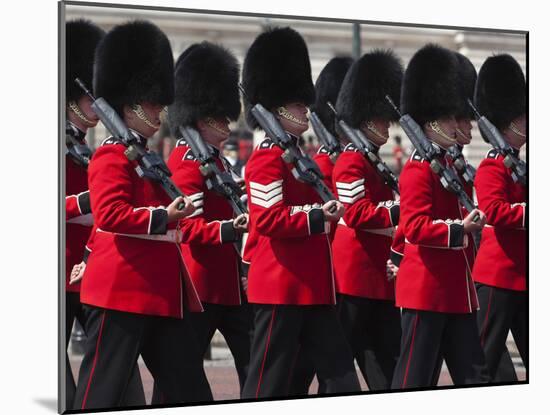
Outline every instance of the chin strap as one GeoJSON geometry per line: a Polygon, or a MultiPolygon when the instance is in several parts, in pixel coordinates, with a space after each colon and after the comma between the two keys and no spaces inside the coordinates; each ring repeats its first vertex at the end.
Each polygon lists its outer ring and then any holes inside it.
{"type": "Polygon", "coordinates": [[[219,133],[223,135],[227,135],[227,131],[221,128],[220,127],[215,119],[211,117],[207,117],[206,116],[205,121],[209,127],[210,127],[219,133]]]}
{"type": "Polygon", "coordinates": [[[441,137],[448,141],[449,144],[454,144],[456,143],[456,139],[451,137],[442,130],[438,122],[436,121],[431,121],[429,124],[430,128],[437,134],[441,137]]]}
{"type": "Polygon", "coordinates": [[[384,142],[388,140],[389,137],[384,136],[376,127],[374,123],[371,121],[367,121],[366,124],[367,129],[371,132],[378,138],[384,141],[384,142]]]}
{"type": "Polygon", "coordinates": [[[133,104],[131,108],[138,118],[143,121],[146,125],[154,129],[158,129],[158,126],[155,126],[147,116],[145,112],[140,104],[133,104]]]}
{"type": "Polygon", "coordinates": [[[94,122],[88,119],[84,114],[78,105],[75,101],[72,101],[68,103],[68,105],[69,109],[82,121],[86,124],[92,126],[94,125],[94,122]]]}
{"type": "Polygon", "coordinates": [[[461,136],[466,140],[470,140],[470,138],[466,136],[466,135],[460,128],[456,128],[456,130],[457,134],[461,136]]]}
{"type": "Polygon", "coordinates": [[[281,106],[277,108],[277,111],[278,115],[286,119],[295,123],[303,126],[307,126],[309,124],[297,118],[287,110],[285,106],[281,106]]]}
{"type": "Polygon", "coordinates": [[[514,122],[511,122],[509,128],[516,134],[521,137],[526,138],[527,138],[527,135],[524,133],[520,131],[520,130],[514,122]]]}

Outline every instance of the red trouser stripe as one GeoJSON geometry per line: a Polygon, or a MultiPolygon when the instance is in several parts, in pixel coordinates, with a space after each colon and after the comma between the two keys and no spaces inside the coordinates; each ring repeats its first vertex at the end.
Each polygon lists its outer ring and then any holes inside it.
{"type": "Polygon", "coordinates": [[[262,378],[263,373],[268,351],[273,326],[275,311],[275,306],[276,308],[275,304],[273,307],[271,319],[270,323],[269,328],[264,355],[261,368],[260,370],[260,374],[257,387],[256,397],[257,399],[259,395],[262,378]]]}
{"type": "Polygon", "coordinates": [[[405,373],[403,381],[402,388],[405,388],[409,370],[410,364],[411,363],[414,344],[415,338],[416,329],[418,321],[419,316],[417,311],[414,324],[412,336],[408,359],[405,373]]]}
{"type": "Polygon", "coordinates": [[[493,288],[490,288],[490,292],[489,297],[486,314],[483,325],[483,328],[480,341],[481,341],[481,345],[483,348],[485,341],[485,337],[487,332],[488,326],[488,320],[491,307],[492,298],[493,294],[493,288]]]}
{"type": "Polygon", "coordinates": [[[102,336],[102,334],[104,323],[106,313],[104,310],[102,317],[102,319],[99,332],[98,337],[96,344],[96,348],[92,368],[86,389],[83,400],[81,409],[85,409],[85,407],[87,399],[93,376],[97,362],[99,354],[99,349],[102,336]]]}

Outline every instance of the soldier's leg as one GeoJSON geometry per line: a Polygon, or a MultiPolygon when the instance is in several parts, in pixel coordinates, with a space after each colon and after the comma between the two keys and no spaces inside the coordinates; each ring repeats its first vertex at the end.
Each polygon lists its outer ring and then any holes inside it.
{"type": "Polygon", "coordinates": [[[517,305],[515,314],[512,320],[511,330],[519,353],[527,371],[528,368],[528,349],[527,351],[528,337],[527,326],[528,322],[527,315],[528,311],[527,306],[527,292],[518,292],[516,295],[517,299],[516,301],[517,305]]]}
{"type": "MultiPolygon", "coordinates": [[[[82,307],[79,298],[79,293],[67,292],[66,295],[66,313],[65,328],[66,340],[65,344],[67,349],[69,344],[73,325],[76,316],[82,307]]],[[[69,360],[67,353],[66,364],[66,409],[72,409],[76,389],[76,385],[69,360]]]]}
{"type": "MultiPolygon", "coordinates": [[[[200,355],[204,357],[210,343],[215,332],[219,317],[219,313],[215,306],[211,304],[203,303],[204,312],[188,312],[185,317],[189,325],[190,326],[185,325],[187,331],[188,327],[193,330],[199,351],[200,355]]],[[[151,404],[156,405],[166,403],[166,394],[161,391],[157,382],[155,380],[154,384],[151,404]]]]}
{"type": "Polygon", "coordinates": [[[250,360],[250,339],[249,334],[251,323],[251,317],[249,305],[242,305],[238,306],[222,306],[220,323],[218,328],[224,337],[231,352],[234,358],[236,368],[239,380],[241,394],[247,376],[250,360]]]}
{"type": "Polygon", "coordinates": [[[475,384],[489,383],[489,376],[484,354],[480,342],[475,314],[453,314],[449,319],[444,331],[442,346],[443,350],[443,356],[445,360],[454,385],[475,384]]]}
{"type": "Polygon", "coordinates": [[[494,382],[513,382],[518,380],[514,365],[511,356],[507,347],[505,347],[501,356],[501,358],[494,378],[494,382]]]}
{"type": "Polygon", "coordinates": [[[294,360],[292,374],[291,384],[289,390],[289,396],[295,396],[308,395],[311,384],[315,376],[315,371],[313,363],[308,353],[301,345],[294,360]]]}
{"type": "Polygon", "coordinates": [[[403,309],[401,315],[401,325],[402,331],[400,353],[392,380],[392,389],[400,389],[432,386],[435,370],[438,363],[443,331],[447,318],[447,314],[441,313],[408,309],[403,309]]]}
{"type": "Polygon", "coordinates": [[[303,317],[305,306],[254,304],[254,332],[251,350],[249,370],[241,396],[246,399],[268,397],[280,397],[288,395],[292,362],[298,350],[299,338],[303,323],[303,317]]]}
{"type": "MultiPolygon", "coordinates": [[[[495,380],[498,367],[501,361],[502,355],[506,347],[506,340],[513,321],[514,313],[514,308],[511,294],[514,294],[511,290],[506,290],[481,284],[477,284],[477,290],[480,308],[477,313],[477,320],[480,340],[485,356],[489,373],[491,380],[495,380]]],[[[502,381],[512,381],[513,379],[499,379],[502,381]]]]}
{"type": "Polygon", "coordinates": [[[371,306],[367,316],[368,317],[364,328],[367,345],[362,354],[364,363],[360,365],[370,390],[386,390],[390,389],[394,371],[399,355],[401,336],[401,322],[399,309],[394,305],[393,301],[375,300],[368,300],[371,306]]]}
{"type": "Polygon", "coordinates": [[[353,361],[352,351],[346,339],[335,307],[328,305],[320,305],[316,306],[309,306],[305,314],[304,325],[301,339],[301,343],[311,356],[319,381],[324,383],[326,388],[324,392],[328,394],[333,393],[356,392],[361,390],[353,361]]]}
{"type": "Polygon", "coordinates": [[[203,367],[203,355],[200,351],[195,334],[187,319],[153,317],[144,335],[141,354],[145,363],[163,395],[163,403],[202,402],[212,401],[212,394],[203,367]]]}
{"type": "Polygon", "coordinates": [[[135,314],[97,308],[91,308],[87,315],[86,327],[87,339],[85,346],[85,354],[80,369],[75,399],[73,407],[78,410],[117,407],[121,406],[128,386],[129,380],[136,365],[143,333],[148,317],[135,314]]]}

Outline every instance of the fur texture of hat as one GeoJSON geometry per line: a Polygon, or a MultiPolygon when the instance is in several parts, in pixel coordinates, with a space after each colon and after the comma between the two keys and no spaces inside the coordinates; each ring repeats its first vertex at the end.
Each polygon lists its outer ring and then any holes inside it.
{"type": "Polygon", "coordinates": [[[97,45],[106,33],[99,27],[90,21],[83,19],[79,19],[70,21],[66,23],[66,92],[67,102],[77,101],[84,93],[75,82],[75,78],[79,78],[88,88],[92,87],[94,56],[97,45]]]}
{"type": "Polygon", "coordinates": [[[454,116],[458,113],[461,96],[459,82],[458,58],[454,52],[435,44],[428,44],[416,52],[410,61],[404,75],[401,93],[401,109],[404,114],[408,114],[421,126],[429,121],[454,116]]]}
{"type": "Polygon", "coordinates": [[[250,111],[254,104],[260,103],[269,111],[284,104],[297,102],[309,105],[314,101],[315,93],[311,75],[311,68],[307,46],[301,35],[289,27],[268,28],[256,38],[250,47],[244,60],[242,82],[246,95],[244,99],[247,123],[254,129],[258,126],[250,111]]]}
{"type": "Polygon", "coordinates": [[[316,96],[314,105],[311,108],[319,117],[321,121],[324,125],[332,134],[336,136],[335,125],[335,118],[334,114],[328,106],[327,101],[335,105],[345,76],[354,61],[351,57],[334,57],[327,63],[320,73],[315,84],[315,92],[316,96]]]}
{"type": "Polygon", "coordinates": [[[492,122],[497,128],[502,129],[506,128],[516,118],[526,113],[526,80],[520,65],[510,54],[500,54],[488,58],[484,63],[480,69],[475,90],[475,104],[479,112],[492,122]]]}
{"type": "Polygon", "coordinates": [[[403,67],[399,58],[390,50],[375,50],[364,55],[354,63],[346,75],[341,88],[336,106],[339,116],[343,119],[353,128],[359,128],[362,122],[375,119],[381,119],[391,121],[397,120],[397,115],[385,98],[387,94],[397,103],[399,99],[403,74],[403,67]]]}
{"type": "Polygon", "coordinates": [[[120,115],[124,105],[131,105],[146,102],[154,104],[167,105],[172,103],[174,96],[174,67],[172,51],[168,38],[157,26],[147,21],[138,20],[115,26],[103,39],[96,50],[94,74],[94,91],[96,96],[105,98],[120,115]]]}
{"type": "Polygon", "coordinates": [[[473,120],[475,117],[473,112],[468,103],[468,99],[473,102],[474,98],[474,94],[477,77],[477,73],[475,67],[469,59],[456,51],[456,55],[458,59],[459,69],[459,81],[461,97],[459,110],[455,117],[458,119],[468,119],[473,120]]]}
{"type": "Polygon", "coordinates": [[[228,50],[220,46],[204,41],[204,42],[192,45],[183,52],[178,59],[175,66],[175,93],[174,102],[168,107],[168,118],[173,134],[179,125],[193,125],[200,119],[207,117],[227,117],[233,121],[237,120],[241,110],[240,96],[238,86],[240,68],[236,57],[228,50]]]}

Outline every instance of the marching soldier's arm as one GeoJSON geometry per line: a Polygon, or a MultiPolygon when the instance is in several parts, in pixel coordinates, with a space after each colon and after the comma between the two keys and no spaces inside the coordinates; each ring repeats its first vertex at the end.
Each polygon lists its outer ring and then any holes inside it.
{"type": "Polygon", "coordinates": [[[390,258],[392,262],[395,266],[399,267],[402,260],[404,256],[405,240],[405,236],[404,235],[402,226],[398,226],[395,233],[391,248],[390,254],[390,258]]]}
{"type": "Polygon", "coordinates": [[[246,183],[249,203],[250,221],[261,235],[274,238],[283,238],[302,237],[314,234],[326,233],[324,214],[321,208],[309,205],[303,206],[289,206],[285,201],[283,182],[287,168],[280,156],[282,151],[276,149],[259,149],[247,166],[246,183]]]}
{"type": "Polygon", "coordinates": [[[103,231],[130,234],[166,234],[167,230],[168,218],[167,210],[162,206],[133,206],[132,202],[133,196],[133,190],[132,176],[134,168],[123,153],[125,147],[119,144],[103,145],[98,149],[89,167],[89,185],[91,197],[91,203],[94,214],[95,225],[103,231]]]}
{"type": "Polygon", "coordinates": [[[400,210],[399,203],[392,200],[379,203],[372,201],[368,180],[369,175],[367,162],[361,154],[356,152],[345,152],[340,157],[335,167],[333,174],[334,187],[336,190],[338,198],[344,205],[346,210],[343,218],[348,227],[360,229],[387,229],[396,226],[399,220],[399,214],[400,210]]]}
{"type": "Polygon", "coordinates": [[[461,220],[455,218],[439,219],[434,219],[432,215],[433,200],[432,187],[433,180],[431,170],[428,163],[423,161],[409,161],[406,166],[400,178],[401,208],[400,226],[407,241],[413,244],[439,248],[460,248],[465,246],[466,242],[463,224],[461,220]]]}
{"type": "MultiPolygon", "coordinates": [[[[208,222],[204,217],[204,200],[207,190],[204,178],[200,172],[199,167],[199,163],[193,160],[181,160],[177,153],[173,156],[180,160],[177,165],[172,169],[173,173],[173,180],[183,193],[187,195],[192,201],[196,209],[194,213],[180,221],[180,229],[182,233],[182,243],[208,245],[217,245],[229,242],[234,242],[238,239],[239,235],[233,226],[233,220],[217,220],[208,222]]],[[[169,163],[169,167],[173,167],[172,154],[169,163]]],[[[179,149],[177,147],[174,152],[179,149]]]]}
{"type": "Polygon", "coordinates": [[[80,193],[66,196],[66,221],[91,213],[90,195],[88,190],[80,193]]]}
{"type": "Polygon", "coordinates": [[[507,186],[509,174],[501,159],[485,158],[482,162],[477,172],[475,182],[475,189],[478,200],[479,208],[487,215],[487,224],[497,227],[506,228],[524,228],[526,216],[526,203],[510,203],[508,200],[508,191],[507,186]]]}

